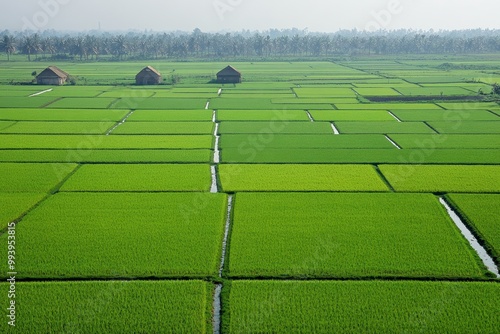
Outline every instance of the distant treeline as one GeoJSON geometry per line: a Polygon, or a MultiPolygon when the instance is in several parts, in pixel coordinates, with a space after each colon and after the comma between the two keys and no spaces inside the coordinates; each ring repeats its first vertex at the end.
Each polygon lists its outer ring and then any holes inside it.
{"type": "Polygon", "coordinates": [[[23,54],[30,60],[42,59],[79,60],[97,60],[105,58],[115,60],[164,59],[199,59],[250,58],[276,59],[290,57],[319,57],[369,55],[428,54],[466,54],[495,53],[500,51],[500,30],[476,30],[428,32],[404,30],[372,33],[353,31],[342,31],[332,34],[309,33],[305,31],[296,29],[283,31],[271,30],[267,32],[215,33],[205,33],[196,28],[192,33],[142,33],[132,32],[124,34],[93,32],[82,34],[62,34],[53,32],[33,33],[11,33],[7,31],[0,33],[0,50],[7,54],[8,59],[15,54],[23,54]]]}

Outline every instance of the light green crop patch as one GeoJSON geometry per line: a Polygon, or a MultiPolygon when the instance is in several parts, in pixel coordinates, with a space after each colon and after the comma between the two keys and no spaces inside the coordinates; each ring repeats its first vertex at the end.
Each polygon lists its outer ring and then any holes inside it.
{"type": "Polygon", "coordinates": [[[384,193],[374,194],[342,193],[237,193],[235,202],[229,264],[229,276],[237,277],[344,278],[404,277],[421,278],[485,278],[487,273],[479,258],[469,246],[436,198],[429,194],[404,194],[384,193]]]}
{"type": "MultiPolygon", "coordinates": [[[[203,193],[145,193],[141,194],[121,193],[60,193],[51,197],[30,213],[16,226],[16,269],[19,278],[99,278],[202,277],[212,277],[217,273],[222,245],[227,204],[226,195],[203,193]]],[[[5,233],[0,239],[0,244],[5,246],[8,240],[5,233]]],[[[8,273],[6,260],[2,267],[3,277],[8,273]]]]}

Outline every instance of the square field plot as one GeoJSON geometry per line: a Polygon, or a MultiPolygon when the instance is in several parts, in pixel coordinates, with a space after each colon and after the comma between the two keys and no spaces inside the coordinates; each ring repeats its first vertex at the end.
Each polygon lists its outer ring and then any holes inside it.
{"type": "Polygon", "coordinates": [[[486,245],[488,249],[493,256],[497,264],[500,264],[500,194],[450,194],[449,197],[465,218],[474,231],[486,245]]]}
{"type": "MultiPolygon", "coordinates": [[[[16,331],[24,334],[47,333],[62,333],[66,332],[77,333],[161,333],[168,329],[173,332],[184,333],[204,333],[211,332],[208,316],[211,294],[211,285],[201,281],[163,281],[159,282],[141,281],[110,281],[106,282],[40,282],[18,283],[16,294],[17,315],[19,320],[16,324],[16,331]],[[74,307],[67,307],[70,303],[74,307]]],[[[9,333],[7,321],[1,321],[0,332],[9,333]]],[[[7,283],[2,283],[0,287],[7,292],[7,283]]]]}
{"type": "Polygon", "coordinates": [[[380,170],[396,191],[407,192],[458,192],[462,193],[467,192],[477,193],[490,192],[500,192],[500,166],[492,166],[446,165],[417,165],[413,166],[395,165],[381,165],[380,170]]]}
{"type": "MultiPolygon", "coordinates": [[[[21,242],[16,245],[16,268],[21,278],[70,278],[155,277],[208,277],[217,273],[224,228],[227,200],[225,195],[196,193],[190,194],[172,193],[168,194],[92,193],[60,193],[48,199],[24,218],[16,227],[16,235],[21,242]]],[[[6,247],[7,235],[0,236],[1,243],[6,247]]]]}
{"type": "Polygon", "coordinates": [[[219,170],[222,187],[225,191],[231,192],[236,191],[383,191],[388,191],[389,189],[378,175],[374,167],[367,165],[278,165],[267,164],[258,165],[232,164],[234,165],[220,165],[219,170]]]}
{"type": "Polygon", "coordinates": [[[73,172],[77,165],[65,163],[63,164],[38,164],[0,163],[0,193],[9,193],[24,192],[28,193],[39,192],[48,192],[62,182],[66,176],[73,172]]]}
{"type": "Polygon", "coordinates": [[[185,122],[200,121],[211,122],[212,120],[213,110],[136,110],[127,120],[128,122],[137,121],[142,122],[146,122],[167,121],[172,122],[176,121],[185,122]]]}
{"type": "Polygon", "coordinates": [[[221,136],[220,145],[223,149],[230,148],[238,149],[239,153],[243,155],[250,152],[251,155],[265,149],[290,149],[294,148],[317,149],[360,149],[364,148],[368,149],[391,149],[395,147],[382,135],[373,134],[349,135],[336,136],[329,134],[296,135],[292,134],[277,134],[270,139],[264,134],[226,134],[221,136]]]}
{"type": "Polygon", "coordinates": [[[121,109],[150,109],[165,110],[169,109],[176,110],[189,110],[204,109],[207,103],[207,99],[199,99],[191,98],[187,99],[179,98],[166,98],[160,97],[156,98],[152,97],[153,98],[142,98],[138,99],[130,98],[123,98],[113,103],[112,108],[121,109]]]}
{"type": "Polygon", "coordinates": [[[445,134],[447,135],[433,134],[429,135],[425,134],[390,134],[389,137],[404,149],[417,149],[433,151],[433,155],[437,150],[436,149],[500,149],[500,136],[492,134],[483,135],[479,134],[467,134],[463,135],[457,134],[445,134]]]}
{"type": "Polygon", "coordinates": [[[0,230],[3,229],[10,223],[21,217],[24,214],[31,208],[40,201],[46,196],[46,194],[32,193],[0,193],[0,230]]]}
{"type": "Polygon", "coordinates": [[[114,126],[115,122],[37,122],[32,122],[22,121],[24,122],[19,122],[12,126],[0,132],[14,134],[105,134],[108,130],[114,126]]]}
{"type": "Polygon", "coordinates": [[[0,109],[0,120],[31,121],[111,121],[118,122],[127,115],[128,111],[123,110],[91,109],[66,109],[68,110],[60,109],[0,109]]]}
{"type": "Polygon", "coordinates": [[[279,134],[333,134],[333,130],[330,124],[325,122],[318,122],[314,123],[310,122],[292,122],[281,120],[274,120],[267,122],[221,122],[219,130],[219,134],[268,134],[272,136],[279,134]]]}
{"type": "Polygon", "coordinates": [[[315,121],[392,121],[396,122],[396,119],[385,110],[344,110],[322,111],[311,111],[310,112],[312,116],[315,121]]]}
{"type": "Polygon", "coordinates": [[[123,164],[111,165],[84,165],[71,177],[67,180],[60,191],[145,191],[209,191],[211,183],[211,176],[210,165],[154,164],[143,165],[139,164],[127,165],[123,164]]]}
{"type": "Polygon", "coordinates": [[[80,155],[82,150],[107,149],[208,149],[212,148],[213,142],[213,135],[132,135],[128,136],[124,135],[112,135],[108,136],[102,135],[29,135],[23,134],[11,135],[13,134],[5,135],[0,134],[0,149],[66,149],[73,150],[77,157],[80,155]]]}
{"type": "Polygon", "coordinates": [[[500,299],[494,297],[500,295],[500,284],[467,282],[389,282],[385,281],[347,282],[338,281],[334,282],[250,281],[236,281],[231,284],[228,309],[230,316],[227,333],[324,333],[492,333],[497,332],[500,322],[496,312],[500,307],[500,299]]]}
{"type": "Polygon", "coordinates": [[[43,162],[66,163],[70,162],[75,163],[210,163],[214,152],[210,150],[197,150],[187,149],[165,150],[161,149],[149,150],[145,149],[125,150],[120,150],[116,149],[110,150],[67,150],[61,149],[39,150],[41,149],[31,150],[26,149],[20,150],[0,150],[0,162],[43,162]]]}
{"type": "Polygon", "coordinates": [[[301,110],[283,110],[277,109],[275,110],[221,110],[217,112],[217,120],[220,121],[310,121],[305,111],[301,110]]]}
{"type": "Polygon", "coordinates": [[[0,100],[0,108],[41,108],[47,105],[56,100],[56,97],[2,97],[0,100]]]}
{"type": "Polygon", "coordinates": [[[127,134],[131,135],[136,134],[178,134],[187,135],[191,134],[195,135],[202,134],[210,134],[214,131],[214,126],[212,122],[126,122],[119,126],[111,132],[114,134],[127,134]]]}
{"type": "Polygon", "coordinates": [[[345,133],[348,134],[367,133],[382,134],[395,133],[393,134],[402,133],[436,133],[424,123],[418,122],[398,122],[394,121],[395,122],[336,122],[335,125],[341,134],[345,133]]]}
{"type": "Polygon", "coordinates": [[[293,193],[270,194],[254,193],[238,193],[235,202],[229,264],[229,277],[280,277],[337,278],[386,277],[439,278],[474,278],[485,277],[486,270],[453,223],[442,206],[432,194],[399,194],[311,193],[307,194],[293,193]]]}
{"type": "MultiPolygon", "coordinates": [[[[49,108],[59,108],[74,109],[78,109],[84,107],[88,109],[105,109],[112,105],[117,99],[111,98],[63,98],[50,104],[49,108]]],[[[129,109],[126,107],[124,108],[117,108],[120,109],[129,109]]]]}
{"type": "Polygon", "coordinates": [[[498,116],[486,110],[412,110],[391,110],[397,117],[403,121],[442,121],[456,123],[460,120],[475,121],[491,121],[500,120],[498,116]]]}
{"type": "Polygon", "coordinates": [[[465,121],[461,119],[456,119],[453,121],[429,122],[429,125],[433,127],[438,132],[442,134],[500,134],[500,118],[496,121],[465,121]]]}

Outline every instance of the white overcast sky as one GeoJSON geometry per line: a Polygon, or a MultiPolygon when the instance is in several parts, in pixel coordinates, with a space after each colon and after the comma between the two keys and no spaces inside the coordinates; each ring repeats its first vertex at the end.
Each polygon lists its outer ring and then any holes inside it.
{"type": "Polygon", "coordinates": [[[500,28],[500,0],[494,0],[308,0],[123,0],[5,0],[0,16],[0,29],[21,30],[28,28],[40,30],[50,29],[79,31],[97,29],[100,22],[102,30],[140,30],[169,31],[179,30],[188,31],[198,28],[206,32],[252,30],[282,29],[294,27],[316,32],[332,32],[342,29],[372,30],[380,28],[389,30],[402,28],[417,29],[439,29],[500,28]]]}

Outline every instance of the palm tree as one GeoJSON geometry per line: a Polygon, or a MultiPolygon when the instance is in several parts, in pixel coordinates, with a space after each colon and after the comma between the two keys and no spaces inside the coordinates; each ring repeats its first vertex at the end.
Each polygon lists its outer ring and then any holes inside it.
{"type": "Polygon", "coordinates": [[[0,43],[2,50],[6,52],[8,59],[8,61],[10,61],[10,57],[16,50],[15,38],[12,36],[5,35],[0,43]]]}
{"type": "Polygon", "coordinates": [[[23,41],[22,45],[23,53],[28,55],[28,61],[31,61],[31,55],[36,49],[36,42],[33,36],[26,36],[23,41]]]}

